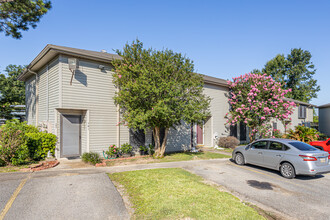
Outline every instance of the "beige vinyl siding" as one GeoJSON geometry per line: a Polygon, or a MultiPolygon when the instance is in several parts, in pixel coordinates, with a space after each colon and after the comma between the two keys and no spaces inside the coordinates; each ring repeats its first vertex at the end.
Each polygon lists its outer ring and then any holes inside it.
{"type": "Polygon", "coordinates": [[[35,125],[36,123],[36,78],[37,77],[33,76],[26,80],[25,85],[26,101],[25,99],[26,107],[26,119],[28,124],[31,125],[35,125]]]}
{"type": "Polygon", "coordinates": [[[47,102],[47,95],[48,91],[47,78],[47,70],[45,66],[44,68],[39,71],[38,74],[38,96],[38,125],[39,127],[40,123],[48,121],[47,120],[47,107],[48,109],[47,102]]]}
{"type": "MultiPolygon", "coordinates": [[[[301,125],[305,122],[313,122],[313,107],[306,107],[306,118],[304,119],[299,119],[298,114],[299,110],[299,106],[298,105],[294,108],[293,113],[293,114],[289,116],[292,120],[291,121],[288,125],[287,127],[287,131],[291,129],[295,129],[296,126],[301,125]]],[[[277,124],[277,129],[280,130],[281,134],[285,132],[285,128],[281,121],[275,119],[271,121],[272,126],[273,126],[273,122],[276,122],[277,124]]]]}
{"type": "Polygon", "coordinates": [[[313,122],[313,108],[311,107],[306,107],[306,118],[304,119],[299,119],[298,115],[299,111],[299,106],[297,105],[294,110],[292,115],[291,116],[292,120],[288,127],[288,129],[294,129],[296,126],[301,125],[302,125],[303,122],[313,122]]]}
{"type": "MultiPolygon", "coordinates": [[[[112,82],[112,67],[109,65],[81,59],[79,61],[79,69],[75,74],[72,84],[70,86],[70,82],[72,74],[68,66],[68,57],[64,56],[61,58],[62,66],[62,108],[73,109],[88,109],[89,113],[89,147],[90,151],[101,152],[109,147],[109,145],[116,143],[117,129],[116,125],[117,121],[116,107],[113,99],[116,89],[112,82]],[[98,68],[101,64],[105,66],[104,71],[98,68]]],[[[121,143],[130,141],[127,129],[123,128],[121,130],[121,143]]],[[[86,132],[82,131],[82,136],[83,146],[86,145],[86,132]]],[[[86,149],[85,146],[82,150],[86,149]]]]}
{"type": "Polygon", "coordinates": [[[52,128],[52,133],[57,133],[55,132],[56,126],[56,117],[55,119],[56,114],[56,110],[59,106],[59,60],[57,57],[56,59],[49,63],[48,68],[48,119],[51,124],[52,128]]]}
{"type": "Polygon", "coordinates": [[[217,133],[219,137],[228,136],[230,131],[226,129],[225,124],[225,115],[229,110],[229,105],[227,96],[229,91],[227,87],[216,85],[208,84],[204,84],[204,93],[211,98],[211,102],[210,106],[211,116],[204,124],[204,146],[215,147],[214,138],[214,134],[217,133]]]}

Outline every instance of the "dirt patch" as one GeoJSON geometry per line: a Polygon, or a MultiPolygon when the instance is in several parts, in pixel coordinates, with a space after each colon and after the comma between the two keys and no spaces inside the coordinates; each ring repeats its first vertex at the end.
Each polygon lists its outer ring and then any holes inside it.
{"type": "Polygon", "coordinates": [[[224,150],[217,149],[206,147],[198,147],[198,150],[200,150],[204,152],[208,151],[206,152],[217,153],[222,154],[230,156],[233,154],[230,152],[228,152],[224,150]]]}
{"type": "Polygon", "coordinates": [[[152,158],[152,156],[147,155],[145,156],[139,156],[127,158],[123,158],[111,159],[103,160],[102,163],[99,163],[95,165],[96,167],[109,166],[127,165],[136,164],[146,164],[154,161],[156,160],[152,158]]]}
{"type": "Polygon", "coordinates": [[[20,171],[25,172],[31,172],[38,171],[46,169],[52,168],[58,165],[59,163],[59,161],[55,160],[53,161],[44,161],[38,164],[31,165],[29,168],[25,168],[20,170],[20,171]]]}

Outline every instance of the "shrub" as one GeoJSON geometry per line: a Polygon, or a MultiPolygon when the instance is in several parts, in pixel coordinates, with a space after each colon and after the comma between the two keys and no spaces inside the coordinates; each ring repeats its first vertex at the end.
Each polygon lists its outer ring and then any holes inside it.
{"type": "Polygon", "coordinates": [[[49,150],[54,156],[55,150],[56,141],[56,136],[52,134],[41,132],[34,126],[29,125],[25,122],[20,122],[17,120],[8,120],[6,124],[0,127],[0,159],[7,164],[19,165],[27,162],[30,160],[38,160],[45,159],[49,150]]]}
{"type": "Polygon", "coordinates": [[[296,126],[294,130],[291,129],[286,136],[287,138],[296,140],[301,141],[307,143],[318,140],[319,138],[320,133],[317,130],[313,128],[309,128],[304,126],[296,126]]]}
{"type": "Polygon", "coordinates": [[[133,148],[132,147],[130,144],[126,143],[122,145],[120,149],[121,153],[124,154],[130,154],[131,153],[133,148]]]}
{"type": "Polygon", "coordinates": [[[218,146],[224,148],[230,148],[234,149],[235,147],[239,145],[240,141],[235,137],[231,136],[227,137],[220,137],[218,142],[218,146]]]}
{"type": "Polygon", "coordinates": [[[319,135],[318,140],[323,141],[327,140],[328,138],[328,136],[322,133],[319,133],[319,135]]]}
{"type": "Polygon", "coordinates": [[[26,135],[27,137],[26,144],[28,148],[30,158],[34,160],[42,160],[46,158],[49,151],[54,157],[55,153],[55,150],[57,139],[55,135],[50,133],[40,132],[37,133],[27,133],[26,135]]]}
{"type": "Polygon", "coordinates": [[[87,162],[85,163],[90,163],[94,165],[98,163],[101,163],[100,155],[98,153],[94,152],[88,152],[90,153],[84,152],[86,153],[83,153],[82,157],[82,161],[87,162]]]}
{"type": "Polygon", "coordinates": [[[20,122],[19,120],[15,119],[11,120],[7,120],[5,125],[2,126],[7,128],[5,129],[20,130],[23,134],[30,133],[38,133],[39,131],[40,130],[36,127],[32,125],[29,125],[25,122],[20,122]]]}
{"type": "Polygon", "coordinates": [[[275,129],[273,129],[273,138],[282,138],[283,136],[283,134],[279,131],[281,130],[275,129]]]}
{"type": "Polygon", "coordinates": [[[105,152],[108,156],[108,157],[113,158],[118,156],[119,152],[119,151],[116,146],[117,145],[111,145],[109,148],[109,150],[105,152]]]}
{"type": "Polygon", "coordinates": [[[139,146],[140,153],[144,154],[148,154],[149,149],[147,148],[149,147],[145,146],[141,145],[142,146],[139,146]]]}
{"type": "Polygon", "coordinates": [[[153,155],[155,152],[154,147],[155,149],[155,146],[151,144],[148,145],[149,151],[149,155],[153,155]]]}
{"type": "Polygon", "coordinates": [[[6,166],[6,162],[4,160],[0,159],[0,167],[5,166],[6,166]]]}
{"type": "Polygon", "coordinates": [[[1,126],[0,131],[0,159],[6,163],[6,164],[10,164],[17,165],[25,163],[25,162],[28,157],[28,151],[25,144],[26,139],[23,132],[21,130],[17,130],[13,127],[10,124],[8,127],[6,123],[5,125],[1,126]]]}

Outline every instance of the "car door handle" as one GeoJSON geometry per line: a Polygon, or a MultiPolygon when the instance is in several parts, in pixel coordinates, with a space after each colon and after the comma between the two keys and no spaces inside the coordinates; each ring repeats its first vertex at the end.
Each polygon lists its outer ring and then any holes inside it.
{"type": "Polygon", "coordinates": [[[281,157],[283,155],[276,155],[277,157],[281,157]]]}
{"type": "Polygon", "coordinates": [[[258,152],[258,154],[262,154],[262,152],[258,152]]]}

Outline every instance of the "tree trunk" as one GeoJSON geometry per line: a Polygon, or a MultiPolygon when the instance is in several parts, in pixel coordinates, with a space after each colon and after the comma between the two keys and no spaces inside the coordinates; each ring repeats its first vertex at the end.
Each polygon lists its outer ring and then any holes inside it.
{"type": "Polygon", "coordinates": [[[154,130],[154,134],[155,148],[155,155],[153,155],[157,158],[163,158],[164,156],[165,150],[166,152],[166,147],[167,139],[169,128],[166,128],[165,131],[164,138],[162,143],[160,143],[160,128],[158,127],[156,127],[152,130],[154,130]]]}

